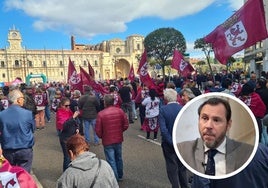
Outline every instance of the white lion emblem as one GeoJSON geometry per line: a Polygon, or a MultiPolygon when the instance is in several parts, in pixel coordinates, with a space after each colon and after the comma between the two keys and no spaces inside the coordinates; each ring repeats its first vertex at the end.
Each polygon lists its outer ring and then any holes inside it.
{"type": "Polygon", "coordinates": [[[240,21],[236,23],[226,31],[225,32],[225,36],[227,41],[229,45],[229,46],[234,47],[239,47],[243,45],[244,45],[247,40],[247,33],[245,28],[242,22],[243,21],[240,21]]]}

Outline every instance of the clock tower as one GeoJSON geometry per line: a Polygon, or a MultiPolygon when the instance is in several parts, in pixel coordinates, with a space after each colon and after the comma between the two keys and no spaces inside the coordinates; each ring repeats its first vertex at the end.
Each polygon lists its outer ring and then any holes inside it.
{"type": "Polygon", "coordinates": [[[15,26],[14,28],[9,30],[8,37],[9,46],[8,49],[11,50],[22,50],[22,45],[21,47],[22,40],[21,35],[19,31],[15,29],[15,26]]]}

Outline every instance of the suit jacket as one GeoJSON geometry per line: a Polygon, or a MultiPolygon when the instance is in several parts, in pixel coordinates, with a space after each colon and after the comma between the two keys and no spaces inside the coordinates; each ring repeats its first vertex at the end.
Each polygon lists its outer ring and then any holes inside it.
{"type": "MultiPolygon", "coordinates": [[[[230,138],[226,137],[226,174],[230,173],[238,169],[239,168],[247,161],[251,154],[253,150],[253,146],[252,146],[248,144],[229,139],[230,138]]],[[[178,149],[184,161],[190,166],[197,171],[204,174],[205,173],[205,169],[204,162],[205,164],[204,146],[203,142],[201,138],[197,138],[196,140],[191,141],[187,141],[180,143],[178,143],[178,149]]]]}
{"type": "Polygon", "coordinates": [[[166,142],[167,143],[173,147],[172,138],[172,132],[174,124],[174,122],[178,114],[182,107],[180,104],[176,103],[170,103],[166,105],[165,105],[160,108],[159,117],[159,121],[162,138],[162,142],[166,142]]]}

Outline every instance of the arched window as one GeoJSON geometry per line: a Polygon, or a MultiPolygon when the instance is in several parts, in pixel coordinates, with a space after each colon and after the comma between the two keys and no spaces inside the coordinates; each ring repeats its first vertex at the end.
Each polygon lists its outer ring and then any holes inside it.
{"type": "Polygon", "coordinates": [[[19,61],[20,60],[15,60],[15,67],[19,67],[20,66],[19,61]]]}
{"type": "Polygon", "coordinates": [[[87,62],[88,61],[84,60],[84,66],[87,66],[87,62]]]}
{"type": "Polygon", "coordinates": [[[2,68],[5,67],[5,62],[3,61],[1,61],[1,66],[2,68]]]}
{"type": "Polygon", "coordinates": [[[46,67],[47,65],[46,61],[43,61],[43,67],[46,67]]]}
{"type": "Polygon", "coordinates": [[[34,66],[33,65],[32,61],[28,61],[28,66],[30,67],[34,66]]]}
{"type": "Polygon", "coordinates": [[[98,67],[98,63],[97,60],[94,61],[96,67],[97,65],[98,67]]]}
{"type": "Polygon", "coordinates": [[[137,44],[137,50],[140,50],[140,44],[137,44]]]}

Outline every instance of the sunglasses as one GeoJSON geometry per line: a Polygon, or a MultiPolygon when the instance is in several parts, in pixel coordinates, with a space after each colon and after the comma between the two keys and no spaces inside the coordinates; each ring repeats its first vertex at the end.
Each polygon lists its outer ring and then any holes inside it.
{"type": "Polygon", "coordinates": [[[66,107],[70,107],[70,105],[63,105],[66,107]]]}

